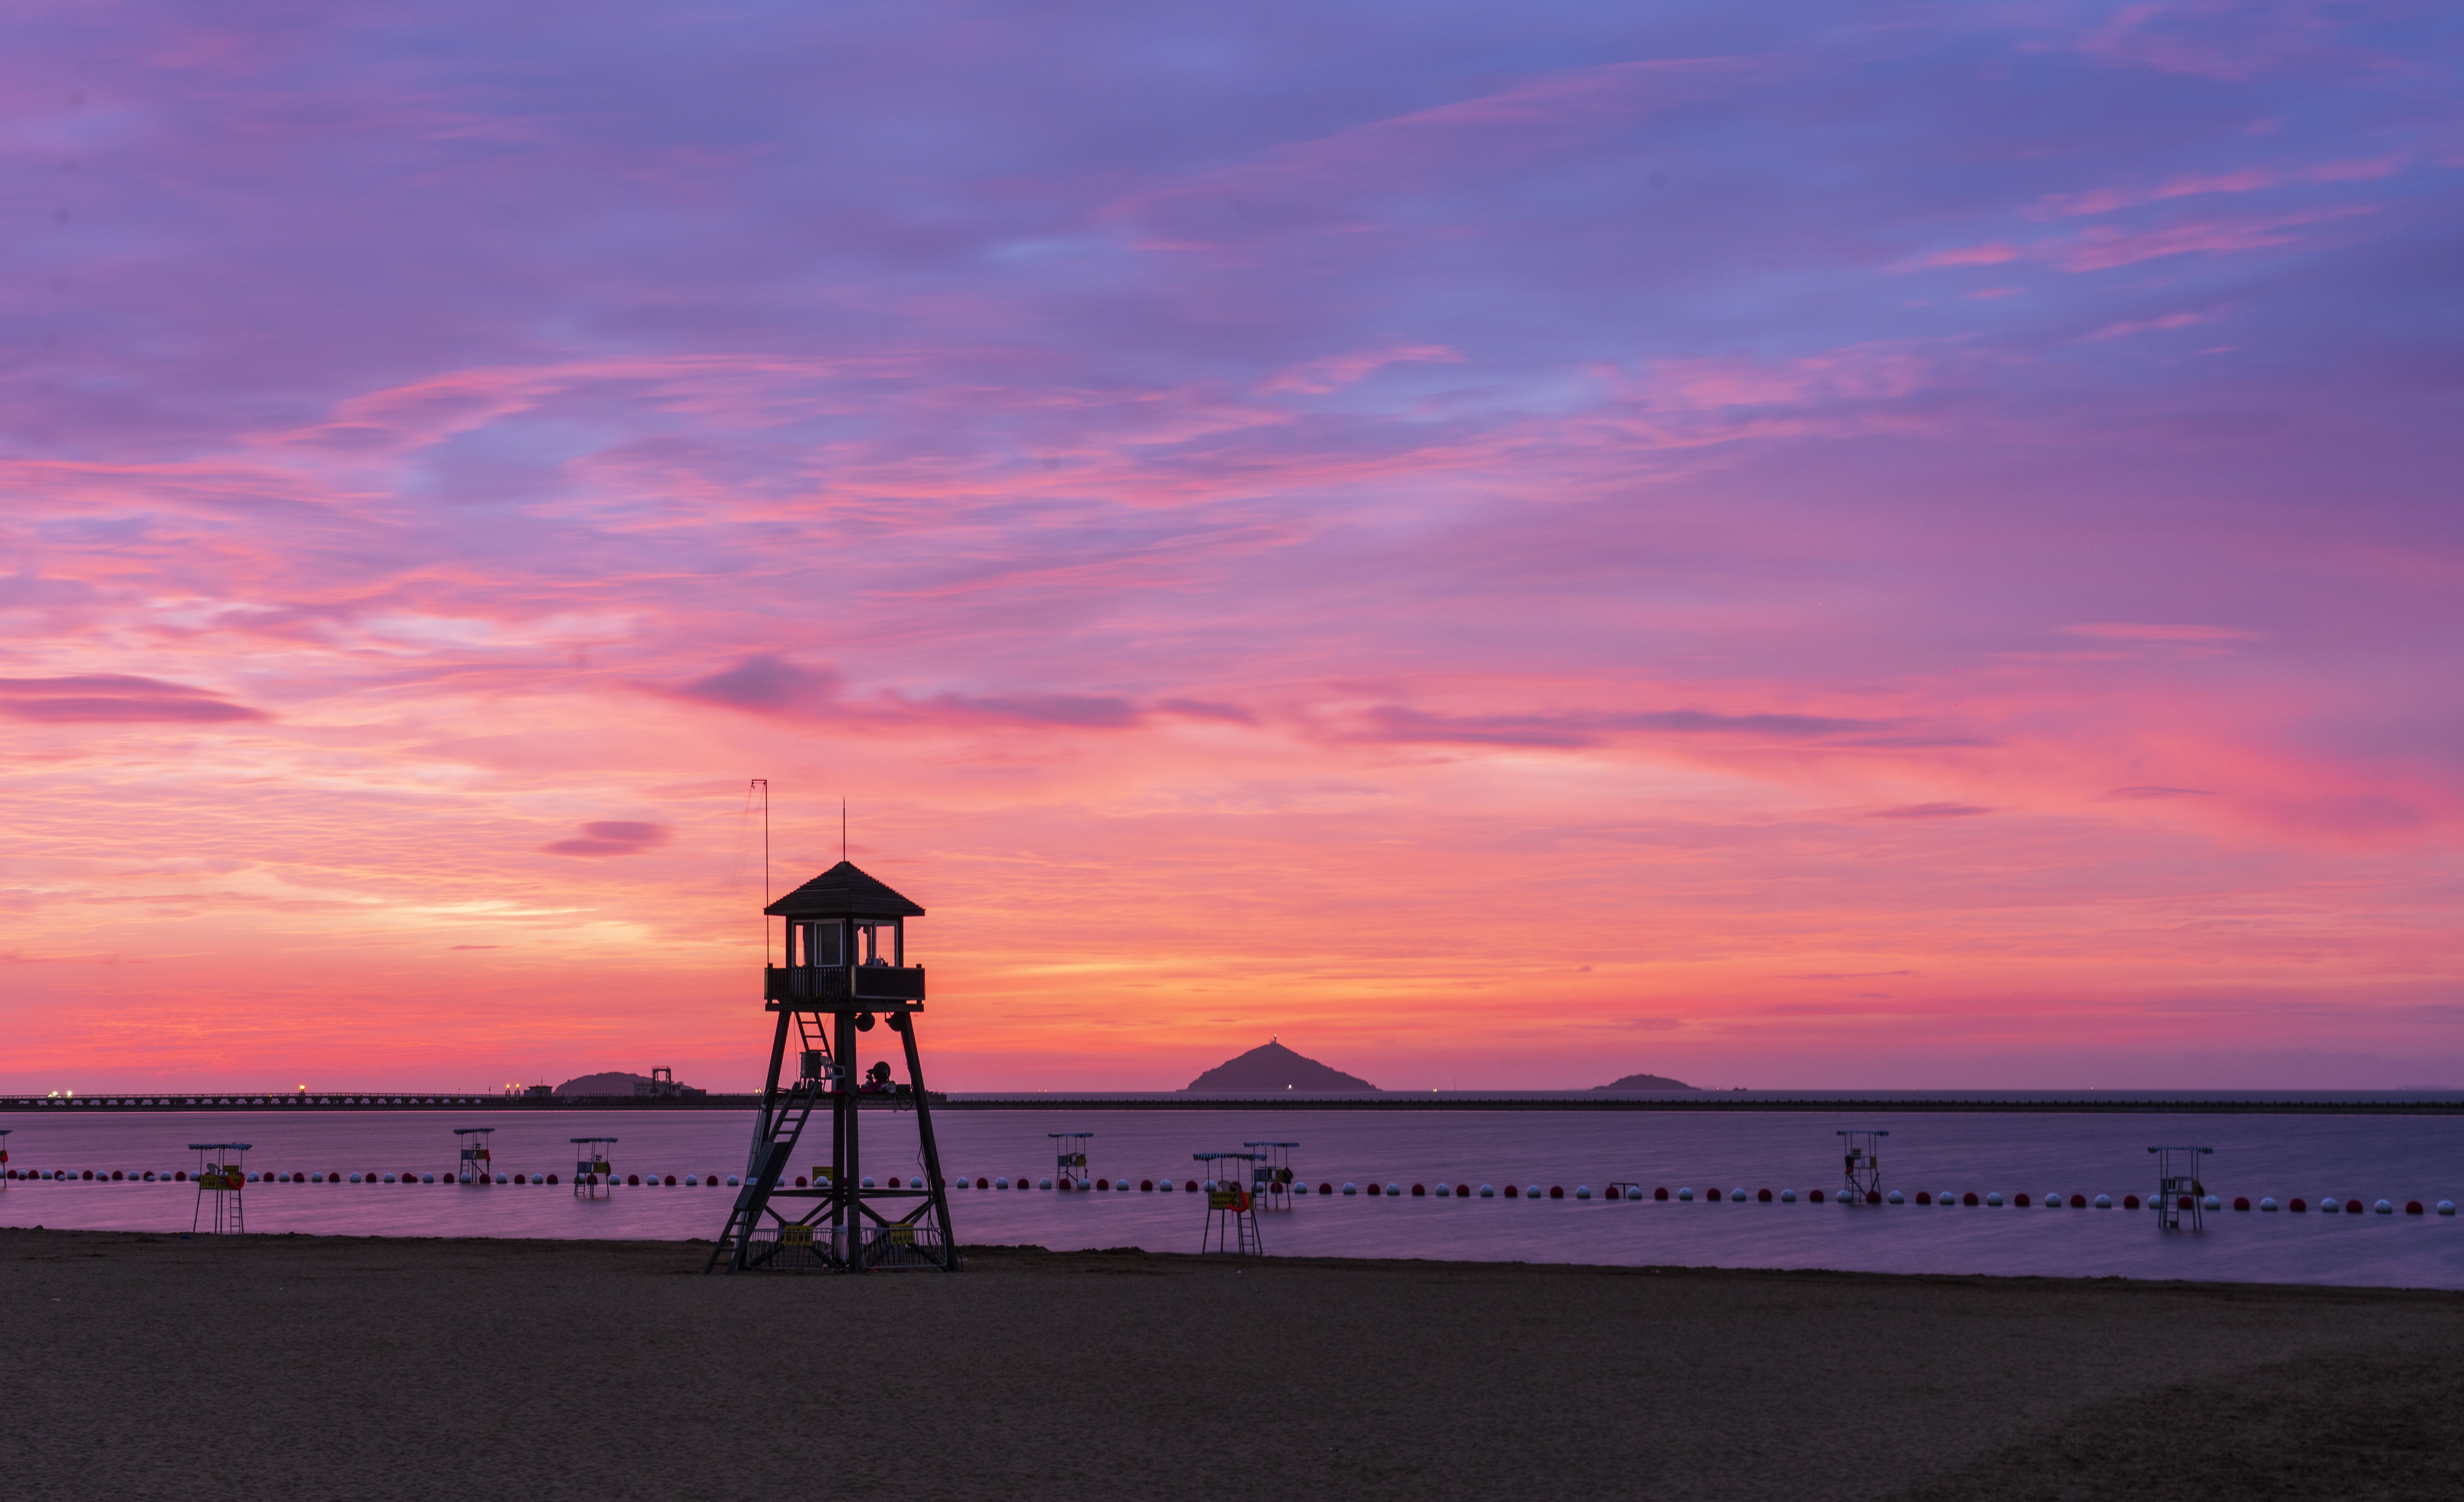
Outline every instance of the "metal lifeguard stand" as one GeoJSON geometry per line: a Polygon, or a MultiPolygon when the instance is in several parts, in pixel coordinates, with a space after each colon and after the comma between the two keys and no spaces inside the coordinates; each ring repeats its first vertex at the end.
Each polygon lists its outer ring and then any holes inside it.
{"type": "Polygon", "coordinates": [[[1875,1203],[1881,1194],[1881,1178],[1879,1156],[1880,1139],[1889,1135],[1888,1131],[1840,1130],[1835,1134],[1843,1139],[1843,1196],[1853,1196],[1852,1203],[1875,1203]]]}
{"type": "Polygon", "coordinates": [[[1047,1133],[1056,1144],[1056,1189],[1064,1192],[1088,1189],[1091,1182],[1086,1144],[1094,1134],[1090,1132],[1047,1133]]]}
{"type": "Polygon", "coordinates": [[[252,1149],[252,1143],[190,1143],[189,1148],[199,1154],[197,1168],[192,1176],[197,1185],[197,1204],[192,1216],[192,1232],[209,1229],[215,1234],[245,1232],[243,1186],[246,1181],[243,1155],[252,1149]],[[210,1227],[205,1224],[209,1196],[212,1209],[210,1227]]]}
{"type": "Polygon", "coordinates": [[[1243,1164],[1253,1169],[1262,1160],[1262,1155],[1245,1151],[1193,1154],[1194,1160],[1207,1165],[1208,1178],[1206,1221],[1201,1239],[1201,1254],[1262,1255],[1263,1248],[1257,1218],[1257,1199],[1243,1181],[1250,1177],[1243,1164]]]}
{"type": "Polygon", "coordinates": [[[1293,1205],[1288,1189],[1295,1178],[1289,1160],[1290,1150],[1302,1145],[1295,1141],[1252,1141],[1242,1144],[1258,1155],[1250,1176],[1252,1200],[1261,1208],[1288,1209],[1293,1205]]]}
{"type": "Polygon", "coordinates": [[[458,1182],[464,1184],[487,1184],[493,1182],[494,1173],[491,1146],[493,1127],[452,1129],[461,1143],[459,1152],[458,1182]]]}
{"type": "Polygon", "coordinates": [[[612,1171],[605,1148],[619,1140],[613,1137],[579,1137],[568,1139],[577,1148],[572,1193],[578,1198],[599,1199],[612,1182],[612,1171]]]}
{"type": "Polygon", "coordinates": [[[705,1270],[806,1270],[858,1272],[880,1269],[926,1268],[956,1271],[958,1263],[915,1030],[926,994],[924,967],[905,965],[903,921],[925,915],[921,907],[844,860],[763,910],[784,921],[783,964],[764,966],[765,1008],[777,1015],[767,1076],[756,1117],[744,1181],[705,1270]],[[898,1188],[869,1186],[860,1169],[860,1106],[868,1098],[913,1108],[925,1178],[898,1188]],[[808,1117],[825,1105],[831,1124],[830,1162],[815,1169],[811,1188],[781,1185],[808,1117]],[[903,1046],[907,1080],[891,1082],[887,1060],[865,1071],[858,1061],[858,1036],[884,1019],[903,1046]]]}
{"type": "Polygon", "coordinates": [[[2212,1154],[2212,1147],[2150,1147],[2146,1151],[2159,1158],[2159,1187],[2152,1201],[2159,1231],[2182,1230],[2186,1216],[2189,1230],[2204,1230],[2202,1201],[2207,1193],[2197,1172],[2199,1157],[2212,1154]]]}

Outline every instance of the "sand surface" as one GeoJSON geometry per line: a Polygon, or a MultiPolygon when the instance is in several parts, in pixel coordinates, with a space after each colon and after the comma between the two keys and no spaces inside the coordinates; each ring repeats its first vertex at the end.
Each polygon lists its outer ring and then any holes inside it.
{"type": "Polygon", "coordinates": [[[1043,1498],[2201,1498],[2464,1497],[2464,1294],[2299,1288],[1389,1262],[1208,1262],[1183,1256],[974,1249],[963,1274],[703,1277],[703,1247],[667,1244],[203,1237],[0,1230],[0,1413],[9,1497],[1043,1498]]]}

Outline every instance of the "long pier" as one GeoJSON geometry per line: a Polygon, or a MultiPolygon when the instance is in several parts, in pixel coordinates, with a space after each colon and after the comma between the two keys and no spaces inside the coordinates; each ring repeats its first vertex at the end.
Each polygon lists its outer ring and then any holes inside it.
{"type": "MultiPolygon", "coordinates": [[[[1562,1093],[1454,1093],[1331,1095],[1205,1093],[932,1093],[927,1098],[935,1111],[1050,1112],[1538,1112],[1724,1114],[1902,1114],[2464,1115],[2464,1093],[1953,1093],[1848,1094],[1729,1092],[1636,1095],[1562,1093]]],[[[755,1093],[561,1097],[463,1093],[256,1093],[102,1094],[71,1096],[0,1095],[0,1111],[155,1113],[452,1111],[589,1113],[614,1111],[751,1111],[760,1099],[755,1093]]],[[[905,1096],[867,1094],[859,1102],[867,1110],[911,1109],[905,1096]]]]}

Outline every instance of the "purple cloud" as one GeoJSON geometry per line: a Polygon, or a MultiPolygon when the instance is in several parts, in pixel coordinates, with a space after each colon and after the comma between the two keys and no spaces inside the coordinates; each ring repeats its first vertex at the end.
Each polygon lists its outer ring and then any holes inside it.
{"type": "Polygon", "coordinates": [[[750,654],[726,670],[689,681],[671,692],[675,696],[760,715],[803,716],[825,712],[840,695],[844,680],[829,668],[805,668],[772,653],[750,654]]]}
{"type": "Polygon", "coordinates": [[[114,674],[85,674],[44,678],[0,678],[0,716],[30,721],[51,723],[174,723],[206,724],[266,719],[262,711],[230,701],[202,689],[147,677],[114,674]]]}
{"type": "Polygon", "coordinates": [[[666,844],[671,835],[668,825],[631,821],[596,821],[581,826],[581,836],[558,841],[541,847],[542,852],[575,857],[605,857],[638,853],[666,844]]]}

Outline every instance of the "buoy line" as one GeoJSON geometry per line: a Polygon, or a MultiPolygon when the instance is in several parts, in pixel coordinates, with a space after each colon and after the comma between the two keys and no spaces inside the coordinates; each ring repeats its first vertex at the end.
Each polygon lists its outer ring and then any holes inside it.
{"type": "MultiPolygon", "coordinates": [[[[1596,1195],[1591,1184],[1494,1184],[1445,1181],[1414,1182],[1301,1182],[1287,1186],[1294,1197],[1573,1200],[1627,1204],[1837,1204],[1856,1206],[2068,1208],[2154,1208],[2154,1197],[2070,1191],[2041,1194],[1922,1189],[1869,1192],[1860,1198],[1839,1190],[1781,1188],[1655,1187],[1646,1195],[1639,1184],[1617,1181],[1596,1195]]],[[[2211,1194],[2179,1196],[2178,1209],[2296,1214],[2455,1217],[2456,1201],[2380,1198],[2371,1201],[2346,1196],[2231,1198],[2211,1194]]],[[[245,1183],[444,1183],[469,1187],[560,1185],[560,1173],[505,1172],[470,1174],[413,1169],[398,1171],[251,1171],[245,1183]]],[[[960,1178],[942,1182],[950,1189],[1195,1193],[1202,1186],[1195,1181],[1099,1179],[1091,1183],[1004,1177],[960,1178]]],[[[17,1169],[5,1170],[6,1182],[191,1183],[187,1170],[17,1169]]],[[[741,1175],[712,1173],[608,1175],[608,1187],[740,1187],[741,1175]]],[[[924,1176],[891,1175],[881,1184],[866,1176],[864,1187],[924,1188],[924,1176]]],[[[806,1176],[796,1176],[795,1187],[807,1186],[806,1176]]]]}

